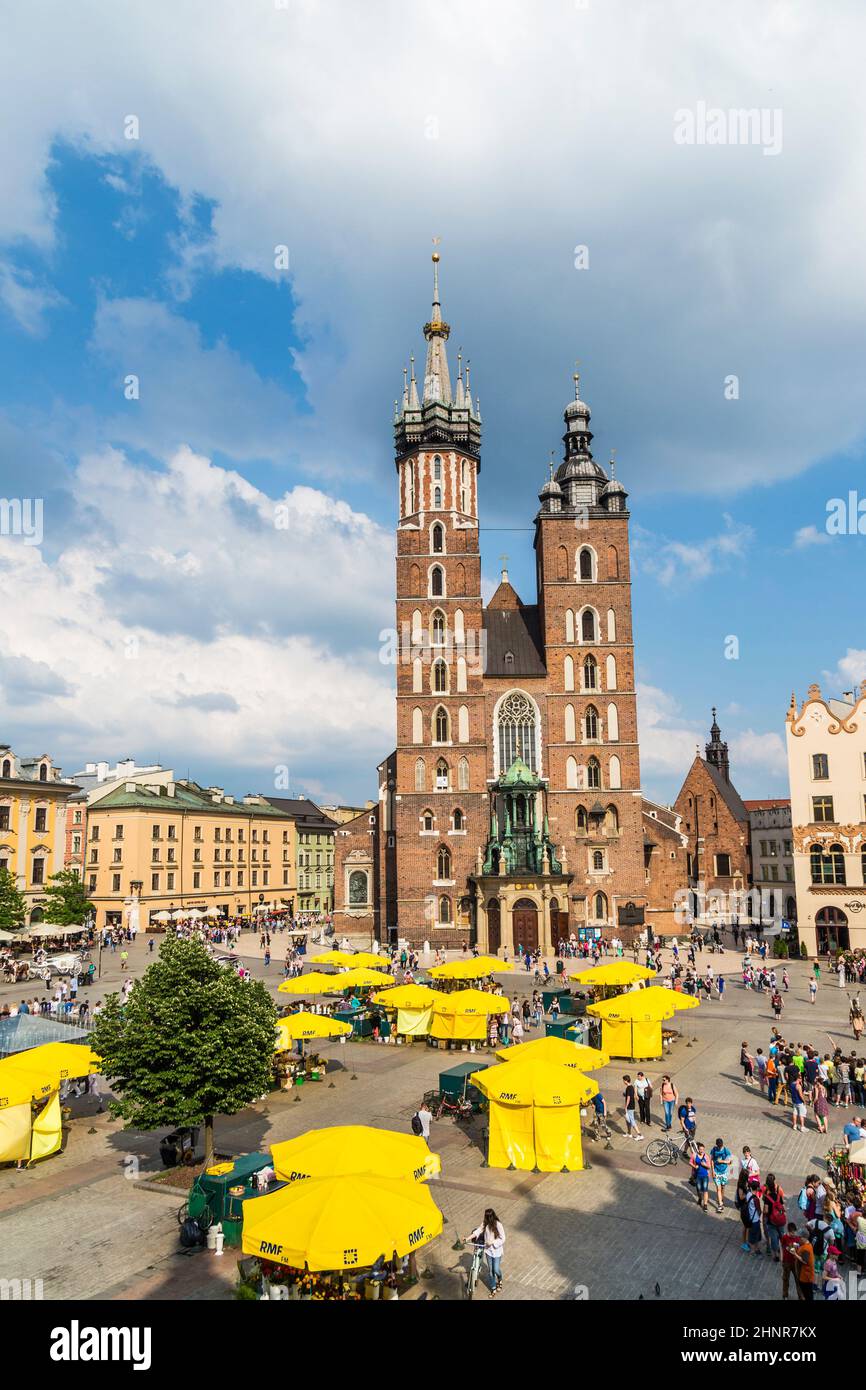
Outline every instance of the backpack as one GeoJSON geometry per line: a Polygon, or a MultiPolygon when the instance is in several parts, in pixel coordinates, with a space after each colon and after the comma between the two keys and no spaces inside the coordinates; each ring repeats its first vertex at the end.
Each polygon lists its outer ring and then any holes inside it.
{"type": "Polygon", "coordinates": [[[414,1134],[418,1136],[423,1135],[423,1126],[420,1118],[417,1112],[411,1117],[411,1127],[414,1134]]]}
{"type": "Polygon", "coordinates": [[[781,1195],[769,1201],[768,1221],[771,1225],[779,1227],[786,1225],[786,1215],[784,1199],[781,1195]]]}

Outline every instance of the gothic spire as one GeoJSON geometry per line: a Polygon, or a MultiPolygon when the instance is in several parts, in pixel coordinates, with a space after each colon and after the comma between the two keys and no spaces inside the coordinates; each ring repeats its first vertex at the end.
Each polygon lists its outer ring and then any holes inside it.
{"type": "Polygon", "coordinates": [[[721,731],[716,718],[717,710],[713,707],[712,712],[713,720],[710,731],[710,741],[705,745],[706,762],[716,768],[722,775],[726,782],[730,782],[729,756],[727,743],[722,740],[721,731]]]}
{"type": "Polygon", "coordinates": [[[446,406],[451,404],[451,385],[445,344],[450,333],[450,326],[442,319],[440,302],[438,269],[440,257],[438,251],[434,251],[432,257],[434,272],[433,299],[430,321],[424,326],[424,335],[428,345],[424,380],[423,403],[438,402],[446,406]]]}

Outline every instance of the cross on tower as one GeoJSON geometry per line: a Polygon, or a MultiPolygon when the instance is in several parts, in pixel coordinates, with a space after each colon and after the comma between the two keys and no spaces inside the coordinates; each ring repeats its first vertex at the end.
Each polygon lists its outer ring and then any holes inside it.
{"type": "Polygon", "coordinates": [[[507,582],[507,571],[508,555],[503,553],[500,557],[502,582],[507,582]]]}

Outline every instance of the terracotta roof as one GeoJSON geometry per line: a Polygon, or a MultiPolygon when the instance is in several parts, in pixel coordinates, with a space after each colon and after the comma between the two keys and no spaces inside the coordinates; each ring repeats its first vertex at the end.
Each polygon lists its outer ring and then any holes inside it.
{"type": "Polygon", "coordinates": [[[746,800],[742,803],[748,811],[779,808],[790,807],[791,803],[789,798],[772,798],[768,799],[746,800]]]}

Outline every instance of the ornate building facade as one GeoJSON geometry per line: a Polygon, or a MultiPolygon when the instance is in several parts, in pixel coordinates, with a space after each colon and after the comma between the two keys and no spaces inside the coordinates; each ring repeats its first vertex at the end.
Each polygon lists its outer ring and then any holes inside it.
{"type": "Polygon", "coordinates": [[[433,307],[424,331],[427,347],[423,384],[418,384],[413,359],[394,421],[398,503],[396,576],[397,662],[397,740],[395,752],[380,765],[379,811],[352,835],[337,836],[337,919],[348,928],[353,918],[380,937],[451,946],[472,939],[484,950],[540,947],[549,951],[570,932],[625,935],[643,922],[646,882],[634,672],[627,495],[622,485],[592,457],[589,407],[580,399],[578,377],[565,413],[563,462],[541,489],[534,525],[536,597],[525,604],[502,571],[501,583],[487,605],[482,603],[479,540],[480,411],[459,353],[453,390],[438,285],[438,255],[434,255],[433,307]]]}

